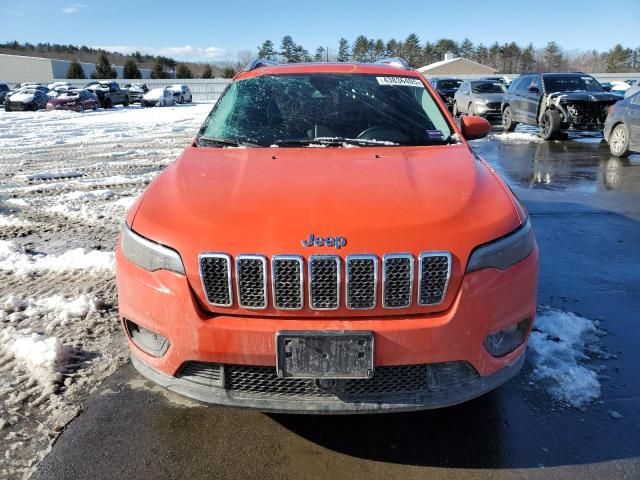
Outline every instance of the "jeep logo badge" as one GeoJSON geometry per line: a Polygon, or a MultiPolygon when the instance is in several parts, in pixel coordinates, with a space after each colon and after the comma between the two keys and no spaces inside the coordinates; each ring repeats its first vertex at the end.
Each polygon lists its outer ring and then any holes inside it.
{"type": "Polygon", "coordinates": [[[346,245],[347,241],[345,237],[334,237],[330,236],[324,237],[316,236],[311,232],[308,239],[300,241],[304,247],[310,247],[315,246],[319,247],[323,246],[332,247],[339,249],[346,245]]]}

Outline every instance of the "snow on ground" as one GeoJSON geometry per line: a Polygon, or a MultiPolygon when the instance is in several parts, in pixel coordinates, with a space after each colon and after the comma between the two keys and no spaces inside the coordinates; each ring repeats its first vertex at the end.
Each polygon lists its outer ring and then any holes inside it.
{"type": "Polygon", "coordinates": [[[163,108],[143,109],[136,106],[80,114],[73,112],[0,112],[0,453],[0,478],[27,477],[66,424],[78,414],[85,398],[102,380],[125,362],[128,354],[118,321],[113,265],[116,239],[127,209],[163,168],[175,159],[196,132],[213,105],[204,103],[163,108]]]}
{"type": "Polygon", "coordinates": [[[504,132],[502,133],[489,135],[488,139],[499,141],[505,143],[543,143],[546,141],[538,135],[534,133],[524,132],[504,132]]]}
{"type": "Polygon", "coordinates": [[[601,396],[601,386],[598,375],[605,368],[593,361],[611,358],[600,346],[600,339],[605,333],[599,326],[598,322],[581,317],[573,313],[542,307],[538,313],[529,342],[530,353],[529,358],[533,365],[532,375],[534,382],[544,385],[553,398],[565,404],[581,409],[601,396]]]}

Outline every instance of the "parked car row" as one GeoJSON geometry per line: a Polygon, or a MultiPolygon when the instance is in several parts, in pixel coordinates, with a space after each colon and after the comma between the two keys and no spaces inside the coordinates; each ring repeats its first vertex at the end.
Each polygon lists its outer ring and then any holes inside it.
{"type": "Polygon", "coordinates": [[[6,111],[17,111],[21,110],[36,111],[40,109],[54,110],[67,109],[78,111],[101,108],[108,109],[118,105],[127,106],[132,103],[139,103],[144,107],[159,106],[170,106],[179,103],[191,103],[193,99],[192,93],[187,85],[176,84],[150,90],[144,83],[137,83],[127,84],[122,89],[116,81],[91,81],[83,88],[75,88],[68,82],[56,82],[46,85],[34,83],[21,83],[11,89],[5,84],[0,84],[0,104],[3,104],[6,111]]]}

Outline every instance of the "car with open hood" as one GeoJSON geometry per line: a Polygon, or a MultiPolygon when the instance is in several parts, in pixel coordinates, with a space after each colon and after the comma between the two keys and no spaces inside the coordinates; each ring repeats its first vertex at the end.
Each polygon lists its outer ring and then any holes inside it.
{"type": "Polygon", "coordinates": [[[509,87],[501,107],[503,128],[508,132],[513,131],[519,123],[540,127],[540,136],[546,140],[556,139],[571,130],[602,132],[609,107],[621,99],[619,95],[605,91],[598,81],[588,74],[578,72],[576,73],[560,73],[526,74],[515,79],[509,87]]]}
{"type": "Polygon", "coordinates": [[[129,210],[116,249],[116,269],[120,320],[131,350],[133,365],[145,376],[171,390],[203,402],[291,413],[356,413],[414,410],[452,405],[482,395],[516,375],[524,362],[526,345],[536,311],[538,252],[528,213],[497,173],[469,147],[468,141],[486,136],[491,126],[484,118],[464,116],[457,127],[437,93],[418,72],[399,59],[372,64],[340,63],[280,64],[258,59],[236,76],[212,109],[193,142],[148,187],[129,210]]]}
{"type": "Polygon", "coordinates": [[[188,86],[183,84],[174,84],[167,87],[172,91],[175,99],[176,103],[182,104],[187,103],[191,103],[193,100],[192,92],[188,86]]]}
{"type": "Polygon", "coordinates": [[[454,96],[464,81],[458,78],[440,77],[433,77],[428,80],[432,84],[436,91],[440,96],[442,100],[450,111],[452,110],[454,101],[454,96]]]}

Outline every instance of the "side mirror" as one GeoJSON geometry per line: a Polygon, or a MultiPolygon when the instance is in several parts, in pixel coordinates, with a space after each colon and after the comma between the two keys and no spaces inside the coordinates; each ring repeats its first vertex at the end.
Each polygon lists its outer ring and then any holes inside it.
{"type": "Polygon", "coordinates": [[[491,128],[490,123],[484,118],[476,116],[463,116],[461,119],[461,131],[465,139],[472,140],[483,138],[487,136],[491,128]]]}
{"type": "Polygon", "coordinates": [[[603,85],[603,87],[602,85],[603,91],[607,92],[611,92],[611,90],[612,90],[610,86],[606,85],[607,86],[603,85]]]}
{"type": "Polygon", "coordinates": [[[536,94],[540,93],[540,91],[538,87],[533,86],[528,88],[528,92],[531,93],[536,94]]]}

